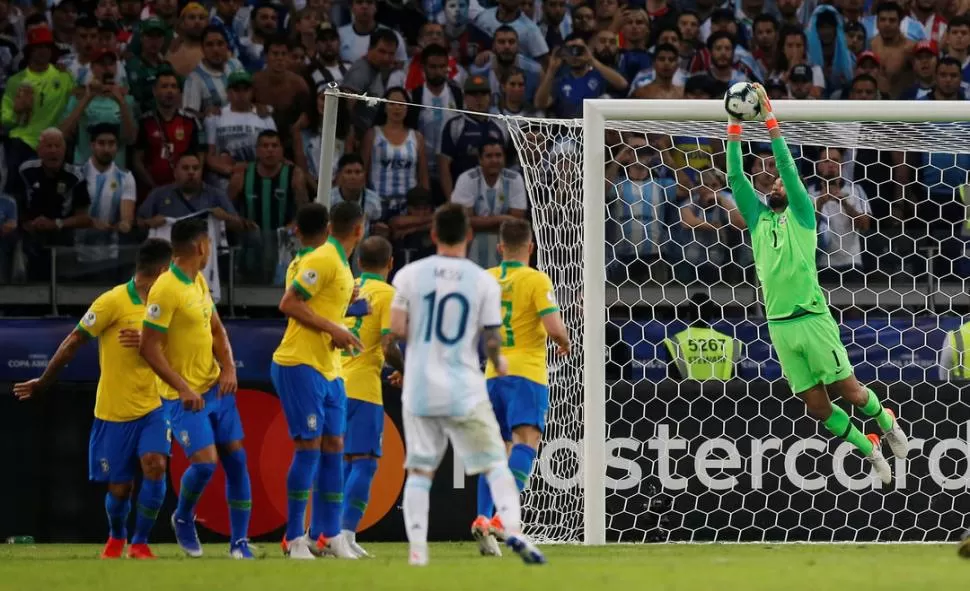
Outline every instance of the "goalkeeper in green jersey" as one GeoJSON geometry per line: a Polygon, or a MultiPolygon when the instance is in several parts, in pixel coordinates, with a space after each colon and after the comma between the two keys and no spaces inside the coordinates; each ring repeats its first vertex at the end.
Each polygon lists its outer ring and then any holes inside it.
{"type": "Polygon", "coordinates": [[[829,398],[841,398],[876,420],[896,458],[906,458],[909,442],[891,411],[884,408],[873,391],[860,383],[855,377],[837,326],[828,309],[826,299],[818,283],[816,261],[817,236],[815,207],[801,180],[763,87],[755,83],[761,105],[761,116],[768,129],[779,175],[764,205],[744,173],[741,144],[741,121],[730,119],[727,132],[727,179],[738,207],[750,231],[756,269],[762,287],[770,336],[785,376],[793,392],[805,402],[809,414],[821,421],[830,433],[852,444],[870,461],[881,480],[888,485],[892,477],[891,469],[880,448],[880,438],[876,435],[864,435],[851,421],[849,415],[829,398]]]}

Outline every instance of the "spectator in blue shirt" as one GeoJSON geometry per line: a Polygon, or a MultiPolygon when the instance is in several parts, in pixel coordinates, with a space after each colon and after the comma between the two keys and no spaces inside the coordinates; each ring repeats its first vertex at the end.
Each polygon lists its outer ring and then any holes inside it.
{"type": "Polygon", "coordinates": [[[496,30],[492,44],[492,50],[483,52],[479,54],[474,65],[469,68],[469,73],[474,76],[485,76],[488,80],[496,103],[501,94],[501,85],[511,72],[513,68],[517,68],[525,74],[526,99],[529,103],[534,99],[542,74],[542,67],[539,63],[520,52],[518,33],[511,26],[503,25],[496,30]]]}
{"type": "Polygon", "coordinates": [[[10,281],[10,275],[12,264],[12,260],[17,238],[17,208],[16,201],[9,196],[0,194],[0,284],[4,284],[10,281]]]}
{"type": "Polygon", "coordinates": [[[545,64],[549,50],[544,36],[535,22],[521,12],[521,0],[499,0],[497,6],[485,10],[476,17],[473,24],[488,37],[492,37],[501,25],[508,25],[517,31],[521,50],[526,55],[545,64]]]}
{"type": "Polygon", "coordinates": [[[587,98],[599,98],[610,90],[623,91],[627,86],[627,82],[619,72],[603,64],[592,55],[580,34],[573,33],[551,59],[536,94],[535,106],[540,109],[551,110],[558,118],[573,118],[581,116],[583,100],[587,98]],[[559,73],[564,62],[569,68],[559,73]]]}

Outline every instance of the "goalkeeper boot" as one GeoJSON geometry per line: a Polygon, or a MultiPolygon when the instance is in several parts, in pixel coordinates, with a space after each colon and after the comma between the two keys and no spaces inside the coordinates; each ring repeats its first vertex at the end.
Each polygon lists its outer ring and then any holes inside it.
{"type": "Polygon", "coordinates": [[[506,545],[518,554],[526,564],[545,564],[546,560],[541,551],[527,538],[521,534],[512,534],[507,536],[506,545]]]}
{"type": "Polygon", "coordinates": [[[958,547],[958,553],[961,557],[970,559],[970,530],[966,530],[961,536],[960,543],[958,547]]]}
{"type": "Polygon", "coordinates": [[[899,459],[906,459],[908,452],[908,440],[906,435],[901,428],[895,414],[889,408],[884,411],[891,416],[893,420],[892,428],[884,433],[884,438],[889,445],[895,457],[899,459]]]}
{"type": "Polygon", "coordinates": [[[504,525],[501,520],[500,516],[497,514],[489,521],[489,531],[499,542],[504,543],[507,536],[504,525]]]}
{"type": "Polygon", "coordinates": [[[872,453],[866,458],[874,468],[876,473],[882,482],[887,485],[891,483],[892,479],[892,473],[890,465],[882,453],[880,448],[881,442],[879,437],[873,433],[866,436],[873,445],[872,453]]]}
{"type": "Polygon", "coordinates": [[[501,556],[501,551],[497,541],[490,531],[490,522],[485,516],[478,516],[473,523],[471,527],[471,533],[478,545],[481,556],[501,556]]]}
{"type": "Polygon", "coordinates": [[[109,538],[100,555],[101,559],[114,559],[122,557],[126,542],[126,540],[124,539],[109,537],[109,538]]]}

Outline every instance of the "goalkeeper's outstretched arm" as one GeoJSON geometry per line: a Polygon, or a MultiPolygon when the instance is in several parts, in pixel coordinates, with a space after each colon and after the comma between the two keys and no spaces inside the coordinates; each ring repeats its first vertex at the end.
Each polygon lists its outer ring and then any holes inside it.
{"type": "Polygon", "coordinates": [[[727,182],[740,212],[749,230],[753,230],[761,213],[766,207],[758,197],[756,192],[744,172],[743,159],[740,140],[742,128],[740,121],[731,118],[728,123],[726,156],[727,182]]]}

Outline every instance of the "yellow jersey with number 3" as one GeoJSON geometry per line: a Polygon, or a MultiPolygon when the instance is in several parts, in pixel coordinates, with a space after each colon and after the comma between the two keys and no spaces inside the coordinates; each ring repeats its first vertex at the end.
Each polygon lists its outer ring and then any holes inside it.
{"type": "MultiPolygon", "coordinates": [[[[545,273],[517,262],[503,262],[500,266],[488,269],[500,284],[503,321],[501,330],[502,340],[501,350],[508,363],[508,375],[521,377],[545,386],[548,382],[546,358],[547,348],[547,333],[541,319],[545,315],[559,311],[551,280],[545,273]]],[[[486,378],[499,377],[490,361],[486,369],[486,378]]]]}
{"type": "Polygon", "coordinates": [[[143,417],[160,406],[161,402],[156,389],[156,378],[154,372],[140,355],[137,347],[124,347],[119,341],[119,334],[122,329],[141,330],[141,324],[145,314],[145,307],[132,280],[125,284],[117,286],[98,297],[91,305],[76,328],[88,337],[98,339],[100,374],[97,391],[94,416],[102,421],[127,422],[143,417]]]}
{"type": "MultiPolygon", "coordinates": [[[[151,289],[147,299],[144,323],[145,328],[167,333],[167,340],[163,352],[173,370],[181,376],[195,393],[203,395],[218,381],[220,368],[214,357],[211,324],[214,306],[208,287],[202,273],[198,273],[194,279],[189,278],[173,263],[167,271],[161,275],[151,289]]],[[[162,398],[172,400],[179,398],[177,391],[158,377],[157,382],[159,394],[162,398]]]]}
{"type": "Polygon", "coordinates": [[[396,290],[379,275],[363,272],[357,282],[359,289],[359,297],[368,301],[369,313],[365,316],[345,318],[345,324],[360,340],[364,349],[353,355],[347,352],[342,353],[343,374],[348,398],[359,400],[375,404],[382,405],[382,395],[381,374],[384,364],[382,337],[390,332],[391,303],[396,290]]]}
{"type": "MultiPolygon", "coordinates": [[[[343,323],[353,290],[354,280],[345,252],[339,242],[331,236],[325,244],[302,256],[296,269],[296,276],[290,284],[307,302],[314,313],[335,323],[343,323]]],[[[282,366],[308,365],[316,369],[329,381],[341,377],[341,352],[333,348],[331,336],[306,326],[290,318],[282,340],[273,357],[273,361],[282,366]]]]}

